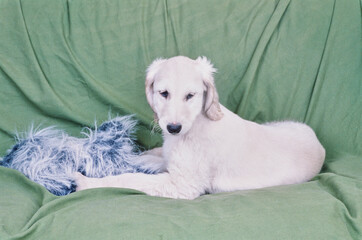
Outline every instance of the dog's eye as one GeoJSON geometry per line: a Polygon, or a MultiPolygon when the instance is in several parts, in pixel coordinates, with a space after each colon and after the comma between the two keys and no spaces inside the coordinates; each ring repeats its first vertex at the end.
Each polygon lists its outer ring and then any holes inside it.
{"type": "Polygon", "coordinates": [[[169,94],[168,91],[163,91],[159,93],[161,94],[160,95],[165,98],[167,98],[169,94]]]}
{"type": "Polygon", "coordinates": [[[195,95],[191,93],[190,93],[188,95],[187,93],[185,100],[186,98],[186,101],[190,99],[195,95]]]}

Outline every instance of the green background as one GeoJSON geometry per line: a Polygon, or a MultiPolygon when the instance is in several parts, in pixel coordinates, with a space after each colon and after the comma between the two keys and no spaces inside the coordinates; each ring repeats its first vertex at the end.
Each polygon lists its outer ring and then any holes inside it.
{"type": "Polygon", "coordinates": [[[207,56],[218,70],[215,79],[221,103],[245,119],[261,122],[287,119],[305,122],[313,128],[327,151],[326,162],[321,173],[312,181],[304,184],[203,196],[193,201],[189,201],[150,197],[136,191],[121,189],[101,189],[89,190],[62,197],[55,197],[14,170],[0,168],[0,239],[362,239],[362,46],[361,1],[304,0],[212,1],[188,0],[138,1],[106,0],[0,0],[0,157],[14,144],[14,132],[26,132],[32,124],[43,127],[55,125],[74,136],[80,136],[80,128],[107,120],[109,116],[133,114],[139,122],[137,136],[140,144],[146,148],[162,145],[160,133],[151,133],[153,116],[144,94],[145,70],[154,58],[184,55],[192,58],[207,56]]]}

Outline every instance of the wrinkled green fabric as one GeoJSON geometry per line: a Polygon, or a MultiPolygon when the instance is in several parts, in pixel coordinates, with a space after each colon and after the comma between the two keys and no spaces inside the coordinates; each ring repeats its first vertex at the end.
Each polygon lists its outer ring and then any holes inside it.
{"type": "Polygon", "coordinates": [[[0,239],[362,239],[362,49],[361,2],[357,0],[343,1],[282,0],[278,1],[214,0],[123,1],[119,0],[0,0],[0,157],[14,144],[14,131],[25,132],[31,124],[44,126],[55,125],[78,137],[80,128],[107,120],[108,116],[134,114],[139,121],[138,140],[146,148],[162,145],[160,133],[152,133],[153,114],[146,101],[144,90],[145,70],[154,58],[184,55],[192,58],[207,56],[218,70],[215,79],[221,103],[244,118],[259,122],[287,119],[306,122],[314,129],[327,152],[327,158],[321,174],[308,183],[249,191],[240,191],[204,196],[192,201],[152,197],[133,190],[108,188],[88,190],[57,198],[16,171],[0,167],[0,239]]]}

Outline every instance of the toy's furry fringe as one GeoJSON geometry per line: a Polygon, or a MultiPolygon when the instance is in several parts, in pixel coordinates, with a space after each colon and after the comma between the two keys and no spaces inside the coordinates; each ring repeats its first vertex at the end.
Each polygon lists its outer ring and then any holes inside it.
{"type": "Polygon", "coordinates": [[[136,172],[155,173],[157,169],[145,169],[138,165],[132,163],[132,159],[141,153],[134,142],[134,134],[136,122],[130,115],[123,117],[117,117],[105,122],[93,130],[89,128],[85,128],[82,132],[86,137],[82,138],[71,137],[65,132],[54,127],[50,127],[39,130],[32,127],[24,137],[17,136],[17,142],[4,158],[0,160],[0,166],[16,169],[21,172],[33,181],[42,185],[55,195],[66,195],[74,191],[76,187],[74,179],[74,172],[81,172],[84,176],[99,178],[111,175],[118,175],[124,173],[136,172]]]}

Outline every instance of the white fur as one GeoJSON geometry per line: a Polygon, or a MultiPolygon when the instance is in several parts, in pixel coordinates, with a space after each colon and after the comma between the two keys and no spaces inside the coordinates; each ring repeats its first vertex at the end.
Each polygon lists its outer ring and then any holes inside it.
{"type": "Polygon", "coordinates": [[[262,125],[243,119],[219,104],[217,93],[214,86],[213,74],[216,70],[206,58],[202,57],[195,60],[180,56],[168,59],[158,59],[149,67],[146,79],[146,92],[147,98],[158,120],[164,135],[164,144],[162,148],[162,153],[156,149],[140,158],[140,162],[146,158],[157,163],[164,162],[166,172],[154,175],[149,175],[141,173],[128,173],[118,176],[112,176],[99,179],[87,178],[81,175],[77,176],[78,190],[100,187],[117,187],[137,189],[150,195],[175,198],[194,199],[202,194],[229,191],[261,188],[286,184],[294,184],[308,181],[318,174],[323,164],[325,156],[325,151],[311,128],[304,124],[290,121],[270,123],[262,125]],[[171,123],[183,125],[181,131],[177,134],[168,134],[167,125],[171,123]],[[169,92],[167,98],[159,94],[165,91],[169,92]],[[191,99],[185,100],[189,93],[195,94],[191,99]]]}

